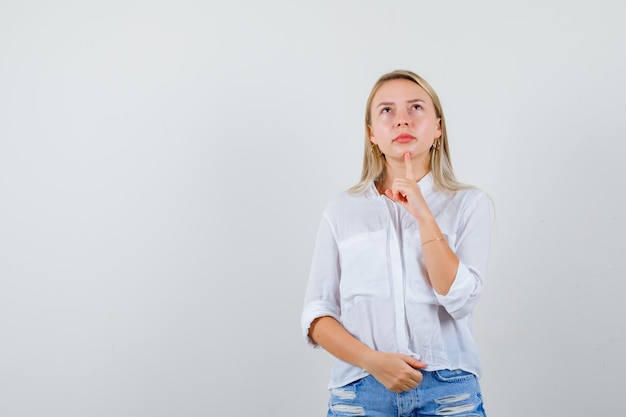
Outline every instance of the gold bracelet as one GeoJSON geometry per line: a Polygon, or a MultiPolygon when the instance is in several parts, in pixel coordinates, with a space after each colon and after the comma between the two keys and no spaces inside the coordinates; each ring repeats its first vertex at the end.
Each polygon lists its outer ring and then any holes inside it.
{"type": "Polygon", "coordinates": [[[436,241],[446,241],[446,237],[439,237],[434,239],[428,240],[421,245],[422,247],[427,244],[436,241]]]}

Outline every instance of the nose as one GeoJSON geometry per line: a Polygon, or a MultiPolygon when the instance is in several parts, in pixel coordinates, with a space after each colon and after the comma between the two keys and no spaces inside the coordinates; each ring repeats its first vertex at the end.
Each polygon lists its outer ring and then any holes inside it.
{"type": "Polygon", "coordinates": [[[409,124],[409,117],[407,113],[405,112],[399,112],[396,119],[396,123],[397,127],[406,126],[410,125],[409,124]]]}
{"type": "Polygon", "coordinates": [[[408,126],[409,125],[407,116],[399,115],[396,121],[397,127],[406,126],[408,126]]]}

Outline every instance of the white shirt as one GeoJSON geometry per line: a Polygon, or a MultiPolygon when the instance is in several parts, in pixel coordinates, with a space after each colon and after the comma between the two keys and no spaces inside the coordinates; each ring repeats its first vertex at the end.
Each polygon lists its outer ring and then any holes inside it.
{"type": "MultiPolygon", "coordinates": [[[[417,183],[443,234],[460,261],[454,281],[447,295],[440,295],[430,285],[422,253],[418,223],[401,205],[378,193],[373,183],[363,194],[343,192],[330,201],[323,214],[317,237],[301,320],[301,325],[305,341],[316,346],[307,334],[313,319],[324,316],[334,317],[354,336],[369,347],[379,351],[405,353],[426,362],[428,371],[443,369],[462,369],[480,377],[481,368],[477,347],[472,335],[471,321],[472,311],[482,292],[488,262],[492,219],[489,198],[477,189],[462,190],[452,194],[443,193],[434,188],[432,177],[430,173],[417,183]]],[[[329,388],[340,387],[368,375],[364,370],[337,359],[332,370],[329,388]]]]}

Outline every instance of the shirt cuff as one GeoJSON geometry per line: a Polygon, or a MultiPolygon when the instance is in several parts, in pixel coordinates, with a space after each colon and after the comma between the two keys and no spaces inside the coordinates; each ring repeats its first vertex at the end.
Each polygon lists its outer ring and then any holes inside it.
{"type": "Polygon", "coordinates": [[[459,263],[456,276],[449,292],[445,295],[438,294],[435,290],[435,294],[439,302],[454,319],[460,319],[471,313],[479,292],[479,279],[464,264],[459,263]]]}
{"type": "Polygon", "coordinates": [[[309,332],[312,322],[319,317],[330,316],[340,322],[340,318],[339,310],[335,304],[325,301],[316,301],[305,306],[301,318],[301,328],[304,339],[307,344],[312,347],[319,347],[309,336],[309,332]]]}

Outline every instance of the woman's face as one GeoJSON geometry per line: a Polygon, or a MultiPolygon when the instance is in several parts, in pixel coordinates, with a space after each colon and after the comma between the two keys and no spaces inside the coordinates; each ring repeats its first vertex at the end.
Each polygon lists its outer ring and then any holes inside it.
{"type": "Polygon", "coordinates": [[[403,160],[405,152],[410,152],[412,159],[428,167],[430,149],[435,139],[441,136],[440,118],[438,118],[432,100],[426,91],[416,83],[405,79],[396,79],[385,82],[374,95],[370,109],[371,115],[371,124],[369,128],[371,142],[377,145],[385,156],[387,160],[392,159],[403,160]]]}

